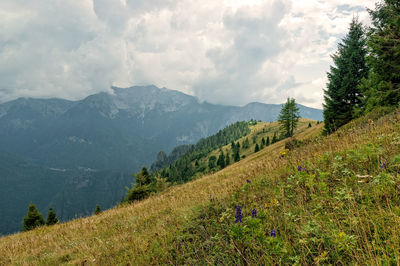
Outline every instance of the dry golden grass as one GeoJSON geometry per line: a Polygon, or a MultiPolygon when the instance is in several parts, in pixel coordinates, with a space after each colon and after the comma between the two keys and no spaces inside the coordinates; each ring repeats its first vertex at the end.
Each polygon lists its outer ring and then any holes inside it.
{"type": "MultiPolygon", "coordinates": [[[[134,264],[157,264],[161,260],[165,261],[168,256],[167,252],[174,237],[196,213],[197,209],[206,206],[209,202],[211,197],[223,199],[229,196],[243,186],[246,178],[264,175],[288,164],[287,159],[279,156],[284,146],[284,140],[270,146],[251,156],[214,174],[206,176],[183,185],[175,186],[161,193],[139,202],[105,211],[99,215],[75,220],[49,227],[42,227],[35,230],[0,238],[0,264],[33,265],[39,264],[46,265],[67,263],[72,264],[99,264],[112,265],[130,262],[134,264]]],[[[386,122],[379,126],[364,125],[351,129],[351,134],[345,134],[341,131],[326,138],[320,138],[320,133],[324,124],[315,125],[298,134],[296,138],[300,140],[309,140],[310,144],[294,151],[291,157],[291,163],[298,163],[307,158],[309,159],[329,151],[335,151],[356,146],[365,143],[383,132],[393,131],[394,124],[386,122]]],[[[396,122],[400,119],[400,113],[396,113],[396,122]]]]}

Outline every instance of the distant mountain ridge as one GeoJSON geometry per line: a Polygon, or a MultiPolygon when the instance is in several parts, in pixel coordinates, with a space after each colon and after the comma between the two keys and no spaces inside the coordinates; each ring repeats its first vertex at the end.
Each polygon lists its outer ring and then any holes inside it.
{"type": "MultiPolygon", "coordinates": [[[[237,121],[253,119],[267,121],[275,121],[282,106],[252,103],[242,107],[226,106],[199,102],[197,98],[183,93],[153,86],[137,86],[129,88],[121,88],[113,87],[113,93],[100,92],[78,101],[72,101],[61,99],[43,99],[21,98],[0,105],[0,177],[2,201],[0,205],[0,216],[4,218],[0,224],[0,234],[13,232],[19,228],[25,209],[31,200],[37,204],[40,210],[46,214],[48,205],[51,203],[62,219],[69,219],[77,215],[87,215],[99,203],[103,209],[115,205],[122,197],[124,190],[133,180],[130,174],[136,172],[144,165],[151,166],[160,150],[169,153],[177,146],[196,143],[200,139],[214,134],[219,130],[237,121]]],[[[299,105],[301,115],[316,120],[322,120],[322,111],[299,105]]]]}
{"type": "MultiPolygon", "coordinates": [[[[76,102],[60,99],[40,99],[22,98],[6,103],[0,104],[0,149],[4,150],[40,164],[56,168],[75,168],[79,166],[97,169],[114,169],[135,170],[152,162],[160,149],[169,152],[178,145],[195,143],[199,139],[213,134],[224,127],[237,121],[254,119],[265,121],[275,121],[282,105],[274,104],[251,103],[243,107],[227,106],[199,102],[196,98],[177,91],[161,89],[151,85],[126,88],[113,87],[113,93],[96,93],[76,102]]],[[[301,116],[322,121],[322,111],[320,110],[299,105],[301,116]]]]}

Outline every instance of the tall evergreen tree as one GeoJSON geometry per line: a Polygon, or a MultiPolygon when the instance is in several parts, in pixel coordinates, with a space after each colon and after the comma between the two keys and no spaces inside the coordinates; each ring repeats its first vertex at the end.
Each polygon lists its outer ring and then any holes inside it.
{"type": "Polygon", "coordinates": [[[293,136],[295,130],[300,116],[299,113],[299,109],[297,106],[294,98],[292,99],[288,98],[286,103],[283,105],[279,115],[278,121],[280,124],[281,129],[283,138],[284,137],[289,137],[293,136]]]}
{"type": "Polygon", "coordinates": [[[234,156],[234,161],[236,162],[240,161],[240,156],[239,149],[236,149],[234,152],[233,158],[234,156]]]}
{"type": "Polygon", "coordinates": [[[361,82],[362,78],[366,77],[368,73],[365,57],[367,52],[366,47],[366,39],[362,24],[357,19],[353,17],[348,34],[344,38],[338,45],[338,51],[332,57],[334,65],[330,67],[330,72],[327,73],[328,79],[327,88],[324,92],[324,99],[323,110],[326,132],[330,133],[334,131],[339,127],[347,123],[355,117],[354,108],[361,108],[362,101],[361,100],[362,95],[359,86],[361,82]]]}
{"type": "Polygon", "coordinates": [[[48,213],[46,224],[47,225],[53,225],[59,222],[59,221],[52,207],[50,207],[48,213]]]}
{"type": "Polygon", "coordinates": [[[360,87],[365,96],[362,100],[366,103],[363,111],[367,112],[377,106],[395,106],[399,104],[400,100],[400,2],[397,0],[384,0],[377,4],[375,10],[369,10],[372,21],[372,26],[369,31],[367,64],[370,69],[368,78],[364,79],[360,87]]]}
{"type": "Polygon", "coordinates": [[[221,169],[225,168],[225,156],[222,150],[221,149],[220,154],[217,161],[217,165],[220,166],[221,169]]]}
{"type": "Polygon", "coordinates": [[[269,136],[267,136],[266,145],[267,146],[271,145],[270,144],[270,140],[269,136]]]}
{"type": "Polygon", "coordinates": [[[226,155],[226,159],[225,166],[231,165],[230,164],[230,156],[228,152],[226,155]]]}
{"type": "Polygon", "coordinates": [[[257,152],[260,150],[258,143],[256,143],[254,152],[256,153],[257,152]]]}
{"type": "Polygon", "coordinates": [[[23,220],[23,226],[22,231],[28,231],[33,229],[39,226],[41,226],[45,224],[45,221],[42,215],[38,210],[36,206],[36,205],[31,202],[28,207],[28,211],[23,220]]]}

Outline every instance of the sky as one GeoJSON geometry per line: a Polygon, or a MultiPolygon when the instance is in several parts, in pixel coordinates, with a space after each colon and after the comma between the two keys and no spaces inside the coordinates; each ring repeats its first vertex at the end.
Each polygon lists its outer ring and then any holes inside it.
{"type": "Polygon", "coordinates": [[[50,98],[55,97],[76,100],[101,91],[110,91],[111,86],[126,87],[152,84],[196,96],[200,100],[218,104],[233,105],[244,105],[250,102],[281,103],[288,97],[295,98],[297,102],[311,107],[322,108],[323,90],[326,86],[326,74],[332,62],[331,55],[337,50],[337,45],[347,32],[352,19],[355,15],[367,26],[370,22],[366,8],[374,8],[376,0],[326,0],[150,0],[40,0],[36,1],[16,0],[0,0],[0,103],[20,97],[50,98]]]}

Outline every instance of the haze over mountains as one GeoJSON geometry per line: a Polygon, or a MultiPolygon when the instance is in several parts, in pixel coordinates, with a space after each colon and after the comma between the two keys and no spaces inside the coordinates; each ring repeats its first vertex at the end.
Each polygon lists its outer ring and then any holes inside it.
{"type": "MultiPolygon", "coordinates": [[[[237,121],[252,119],[266,121],[275,121],[282,106],[278,104],[251,103],[242,107],[217,105],[198,101],[195,97],[176,91],[149,86],[137,86],[129,88],[113,88],[113,94],[103,92],[89,96],[82,100],[74,101],[59,99],[42,99],[20,98],[0,105],[0,179],[2,184],[0,193],[4,199],[16,199],[12,200],[2,200],[0,204],[0,217],[7,217],[0,222],[0,233],[14,232],[20,228],[20,223],[30,201],[34,201],[43,213],[47,213],[47,208],[51,203],[62,220],[69,219],[77,215],[88,215],[98,202],[106,209],[119,201],[125,192],[124,187],[132,181],[130,175],[144,165],[150,165],[156,158],[158,152],[162,150],[168,153],[177,145],[193,143],[216,132],[224,127],[237,121]],[[18,200],[13,195],[19,196],[18,200]]],[[[322,121],[322,111],[300,105],[300,116],[322,121]]]]}

